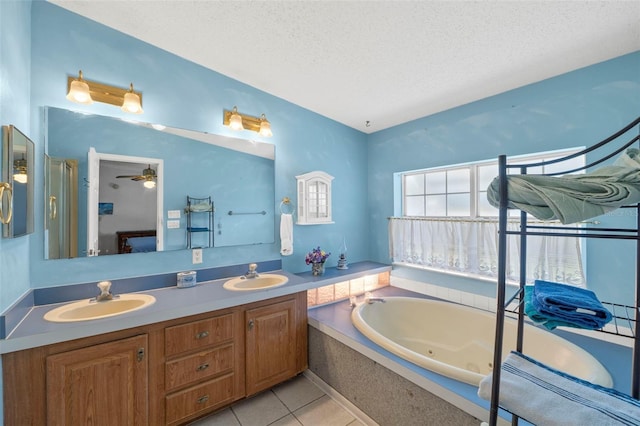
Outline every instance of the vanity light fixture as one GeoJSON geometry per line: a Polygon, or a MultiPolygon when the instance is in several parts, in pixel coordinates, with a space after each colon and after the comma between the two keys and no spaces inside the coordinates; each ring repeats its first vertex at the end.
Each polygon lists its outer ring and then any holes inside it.
{"type": "Polygon", "coordinates": [[[272,135],[271,126],[264,113],[259,117],[251,116],[239,113],[235,105],[232,110],[224,110],[223,117],[223,124],[234,130],[249,130],[257,132],[264,137],[271,137],[272,135]]]}
{"type": "Polygon", "coordinates": [[[23,158],[21,159],[14,160],[14,171],[13,178],[16,182],[24,184],[28,182],[27,167],[27,160],[23,158]]]}
{"type": "Polygon", "coordinates": [[[66,98],[71,101],[87,105],[91,104],[95,101],[109,104],[121,107],[123,111],[136,114],[143,114],[142,103],[142,93],[134,91],[132,82],[129,89],[125,89],[83,79],[83,72],[80,69],[78,78],[68,76],[68,82],[67,86],[68,92],[66,98]]]}

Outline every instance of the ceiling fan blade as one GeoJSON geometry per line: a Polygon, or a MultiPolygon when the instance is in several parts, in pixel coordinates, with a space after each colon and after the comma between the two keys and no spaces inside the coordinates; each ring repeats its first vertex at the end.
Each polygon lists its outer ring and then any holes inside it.
{"type": "Polygon", "coordinates": [[[139,175],[118,175],[120,176],[116,176],[116,178],[137,178],[141,176],[139,175]]]}

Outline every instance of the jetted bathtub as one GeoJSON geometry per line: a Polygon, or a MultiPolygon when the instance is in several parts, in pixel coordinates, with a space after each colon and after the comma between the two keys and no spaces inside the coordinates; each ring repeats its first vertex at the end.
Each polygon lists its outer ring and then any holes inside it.
{"type": "MultiPolygon", "coordinates": [[[[361,303],[353,309],[351,319],[356,328],[372,341],[393,353],[424,368],[472,385],[478,385],[481,379],[492,371],[495,324],[495,314],[458,304],[427,299],[404,297],[385,297],[383,302],[361,303]]],[[[570,342],[535,326],[525,324],[524,343],[524,353],[545,364],[564,372],[602,386],[611,387],[613,382],[608,372],[592,355],[570,342]]],[[[503,357],[515,348],[516,334],[516,320],[505,318],[503,357]]]]}

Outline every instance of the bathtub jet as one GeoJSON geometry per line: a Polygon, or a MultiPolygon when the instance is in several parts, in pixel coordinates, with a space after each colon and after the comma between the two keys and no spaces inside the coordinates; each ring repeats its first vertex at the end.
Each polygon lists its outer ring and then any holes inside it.
{"type": "MultiPolygon", "coordinates": [[[[353,309],[351,319],[356,328],[368,338],[388,351],[424,368],[454,379],[477,386],[482,378],[492,371],[495,324],[495,315],[478,309],[452,303],[428,299],[404,297],[384,297],[385,303],[361,303],[353,309]]],[[[613,382],[609,373],[593,356],[578,346],[549,332],[525,323],[523,352],[535,359],[556,369],[596,384],[611,388],[613,382]]],[[[506,317],[503,350],[503,357],[516,348],[516,321],[506,317]]]]}

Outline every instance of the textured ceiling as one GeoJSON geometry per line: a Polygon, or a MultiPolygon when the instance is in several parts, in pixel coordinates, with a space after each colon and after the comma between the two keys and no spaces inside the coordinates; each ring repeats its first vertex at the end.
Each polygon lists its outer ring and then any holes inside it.
{"type": "Polygon", "coordinates": [[[135,1],[73,0],[48,0],[58,5],[199,64],[354,128],[370,133],[628,53],[640,50],[640,1],[304,1],[241,1],[139,0],[135,1]]]}

